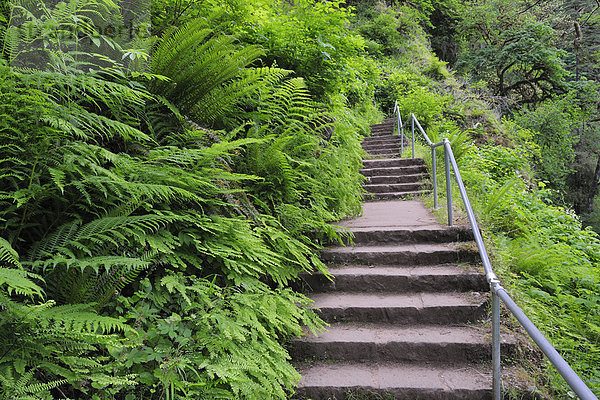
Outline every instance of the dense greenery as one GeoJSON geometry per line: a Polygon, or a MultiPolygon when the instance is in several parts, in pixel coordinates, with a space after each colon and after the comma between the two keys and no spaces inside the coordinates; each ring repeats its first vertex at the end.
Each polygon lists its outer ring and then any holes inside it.
{"type": "MultiPolygon", "coordinates": [[[[261,399],[289,397],[299,377],[291,365],[283,343],[292,336],[324,328],[304,296],[289,288],[301,271],[327,271],[316,255],[320,243],[341,238],[330,222],[360,213],[362,139],[369,123],[380,122],[398,100],[402,115],[416,114],[433,139],[450,138],[495,257],[495,267],[520,304],[594,390],[600,394],[600,275],[600,238],[591,230],[583,229],[577,213],[598,229],[597,189],[600,179],[598,92],[598,10],[594,1],[416,1],[388,4],[378,1],[160,0],[125,9],[110,0],[12,1],[0,5],[0,80],[0,398],[118,398],[236,398],[261,399]]],[[[553,378],[548,386],[564,394],[563,382],[553,378]]]]}
{"type": "Polygon", "coordinates": [[[281,68],[251,66],[265,52],[260,46],[243,46],[213,19],[193,18],[165,31],[155,41],[152,61],[146,66],[144,48],[135,48],[139,38],[124,44],[89,27],[108,15],[114,22],[120,10],[111,1],[58,3],[52,7],[34,2],[14,2],[5,46],[12,69],[5,60],[0,68],[1,152],[0,330],[1,398],[283,398],[299,379],[282,344],[287,337],[322,328],[322,323],[307,306],[309,300],[287,287],[300,271],[325,270],[314,251],[315,238],[339,236],[327,223],[359,211],[361,153],[358,138],[342,115],[335,125],[326,107],[313,101],[302,79],[281,68]],[[87,36],[92,44],[122,53],[114,59],[77,50],[87,36]],[[77,31],[69,40],[41,27],[47,24],[77,31]],[[47,46],[31,46],[29,33],[47,46]]]}

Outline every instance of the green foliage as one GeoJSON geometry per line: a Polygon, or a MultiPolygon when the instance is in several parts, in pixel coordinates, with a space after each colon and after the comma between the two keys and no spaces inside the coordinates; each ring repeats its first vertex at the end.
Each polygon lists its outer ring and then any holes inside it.
{"type": "Polygon", "coordinates": [[[213,123],[228,112],[232,112],[232,105],[264,83],[274,79],[279,79],[289,72],[274,68],[245,69],[263,54],[263,50],[256,46],[241,47],[234,45],[234,37],[221,34],[215,35],[206,19],[197,19],[187,23],[180,27],[168,30],[154,49],[151,69],[153,73],[168,77],[168,80],[154,80],[150,86],[151,91],[160,94],[178,106],[181,113],[203,124],[213,123]]]}
{"type": "Polygon", "coordinates": [[[524,233],[508,241],[506,251],[511,253],[507,256],[511,271],[522,278],[510,281],[524,294],[520,296],[526,311],[562,353],[570,364],[577,370],[592,389],[597,393],[599,380],[595,366],[600,360],[597,344],[600,332],[600,321],[597,316],[600,305],[598,294],[600,278],[597,267],[600,256],[599,248],[600,240],[596,234],[589,230],[581,230],[581,223],[573,213],[546,205],[535,196],[522,194],[518,197],[511,198],[512,208],[507,217],[515,216],[513,224],[518,224],[517,228],[524,233]]]}
{"type": "MultiPolygon", "coordinates": [[[[74,0],[57,2],[50,7],[47,3],[24,0],[11,0],[9,25],[6,31],[3,52],[14,67],[68,72],[73,73],[77,71],[106,67],[114,63],[115,58],[119,60],[128,41],[126,35],[110,33],[108,27],[113,27],[113,30],[125,27],[119,6],[111,0],[82,1],[74,0]]],[[[142,52],[133,49],[126,54],[130,56],[128,60],[147,56],[142,52]]]]}
{"type": "MultiPolygon", "coordinates": [[[[299,379],[282,344],[290,336],[322,328],[322,323],[308,307],[310,300],[286,287],[302,271],[327,270],[313,250],[320,236],[340,237],[329,222],[359,211],[361,149],[352,125],[343,115],[338,122],[312,100],[302,78],[285,79],[291,72],[280,69],[248,67],[263,50],[257,47],[240,48],[233,38],[213,28],[214,20],[190,19],[186,25],[170,28],[156,46],[153,74],[130,72],[109,57],[92,71],[67,58],[66,67],[16,71],[0,66],[0,143],[0,227],[0,297],[4,311],[0,320],[3,390],[25,396],[80,398],[285,398],[299,379]],[[217,132],[203,128],[210,123],[230,130],[217,132]]],[[[71,48],[55,46],[48,50],[64,56],[71,48]]]]}
{"type": "Polygon", "coordinates": [[[521,112],[514,120],[517,124],[534,132],[533,140],[539,147],[539,157],[535,161],[540,178],[550,183],[551,188],[562,191],[566,191],[566,179],[571,170],[575,155],[573,146],[576,140],[573,134],[575,121],[579,120],[580,109],[572,103],[570,96],[564,98],[546,102],[533,110],[521,112]]]}
{"type": "Polygon", "coordinates": [[[418,26],[418,12],[412,8],[404,7],[400,10],[382,7],[378,9],[370,9],[369,12],[362,15],[365,20],[358,28],[359,32],[368,39],[367,46],[369,53],[375,56],[392,56],[405,51],[406,42],[411,39],[411,34],[418,26]]]}
{"type": "MultiPolygon", "coordinates": [[[[471,131],[460,129],[454,121],[450,120],[441,120],[432,125],[427,131],[428,136],[433,143],[440,143],[444,138],[448,139],[453,151],[453,153],[458,162],[462,161],[463,156],[471,150],[473,145],[471,137],[471,131]]],[[[437,153],[440,162],[443,162],[443,151],[440,149],[437,153]]]]}
{"type": "Polygon", "coordinates": [[[274,63],[283,68],[294,71],[305,79],[310,92],[319,100],[326,100],[330,96],[335,95],[338,90],[344,90],[343,82],[349,82],[353,72],[347,63],[360,55],[364,45],[364,39],[359,35],[347,29],[353,9],[344,7],[342,1],[319,2],[312,0],[300,0],[289,4],[282,4],[281,8],[273,11],[272,17],[263,19],[259,24],[250,22],[243,28],[245,41],[262,45],[268,51],[262,61],[264,65],[273,65],[274,63]]]}
{"type": "Polygon", "coordinates": [[[442,96],[430,91],[423,87],[417,86],[403,97],[398,99],[398,105],[401,115],[408,120],[412,112],[416,115],[423,128],[427,130],[438,119],[442,117],[442,112],[446,109],[444,108],[451,98],[442,96]]]}
{"type": "Polygon", "coordinates": [[[531,103],[536,104],[564,91],[567,74],[563,60],[565,53],[557,47],[554,41],[554,32],[549,23],[532,20],[527,13],[514,13],[516,7],[527,8],[526,5],[502,0],[476,4],[465,4],[461,9],[461,19],[459,32],[463,32],[463,49],[456,66],[462,71],[473,75],[478,79],[484,79],[497,95],[512,96],[522,103],[531,103]]]}
{"type": "Polygon", "coordinates": [[[243,292],[220,287],[213,281],[179,274],[170,274],[155,282],[146,279],[140,282],[139,290],[131,297],[121,298],[117,310],[122,312],[125,319],[136,325],[139,335],[130,336],[132,346],[131,351],[114,355],[129,369],[137,373],[144,384],[133,391],[137,399],[152,396],[149,383],[157,380],[168,389],[167,393],[205,398],[284,398],[299,376],[287,362],[289,355],[275,340],[290,333],[301,334],[301,324],[308,324],[315,330],[313,311],[299,309],[294,303],[307,304],[307,299],[286,289],[273,291],[263,284],[254,283],[243,292]]]}

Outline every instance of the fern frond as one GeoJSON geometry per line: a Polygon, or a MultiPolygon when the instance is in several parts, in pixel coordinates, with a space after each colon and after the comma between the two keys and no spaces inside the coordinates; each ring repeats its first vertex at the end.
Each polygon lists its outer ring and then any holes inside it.
{"type": "Polygon", "coordinates": [[[126,331],[133,332],[132,328],[118,319],[99,315],[87,304],[69,304],[67,305],[59,305],[43,311],[39,314],[46,322],[42,322],[42,327],[47,328],[51,326],[55,329],[60,329],[71,332],[92,333],[97,333],[104,334],[114,332],[124,332],[126,331]]]}
{"type": "Polygon", "coordinates": [[[18,268],[22,267],[19,261],[19,256],[18,254],[7,240],[1,237],[0,238],[0,265],[7,266],[13,266],[18,268]]]}
{"type": "Polygon", "coordinates": [[[155,48],[152,66],[153,73],[170,77],[170,82],[155,81],[151,85],[151,91],[165,97],[177,105],[183,114],[193,116],[197,121],[209,123],[223,116],[230,106],[241,100],[245,96],[258,88],[280,79],[290,72],[276,68],[259,68],[251,69],[245,68],[264,53],[258,46],[235,46],[235,37],[217,33],[208,27],[205,19],[197,19],[179,27],[167,31],[155,48]]]}
{"type": "Polygon", "coordinates": [[[5,268],[0,267],[0,287],[7,286],[6,289],[9,295],[15,293],[20,295],[31,296],[33,295],[41,297],[43,293],[42,288],[33,282],[31,278],[38,279],[42,279],[39,276],[22,270],[5,268]]]}

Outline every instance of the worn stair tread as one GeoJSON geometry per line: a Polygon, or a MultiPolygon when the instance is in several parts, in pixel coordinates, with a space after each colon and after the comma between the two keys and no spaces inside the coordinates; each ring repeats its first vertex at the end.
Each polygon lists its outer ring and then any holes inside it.
{"type": "Polygon", "coordinates": [[[365,232],[380,232],[384,233],[401,232],[417,233],[423,231],[435,233],[449,232],[464,233],[471,233],[471,228],[464,225],[455,225],[451,227],[438,225],[439,224],[419,225],[411,225],[389,226],[380,226],[376,225],[370,226],[353,226],[350,220],[346,225],[340,223],[340,226],[345,226],[350,231],[354,233],[365,232]]]}
{"type": "Polygon", "coordinates": [[[459,292],[488,291],[488,286],[482,268],[462,267],[450,264],[441,265],[413,266],[393,265],[389,266],[371,265],[343,265],[330,267],[329,271],[335,279],[331,280],[319,273],[311,274],[306,273],[301,274],[304,284],[309,286],[313,293],[318,292],[355,292],[359,291],[371,293],[375,292],[406,293],[447,291],[459,292]]]}
{"type": "Polygon", "coordinates": [[[482,269],[474,267],[466,267],[450,264],[441,264],[437,265],[408,266],[396,265],[385,266],[379,265],[333,265],[329,267],[329,272],[335,276],[344,276],[361,275],[376,276],[380,275],[389,276],[434,276],[467,275],[478,275],[482,274],[482,269]]]}
{"type": "Polygon", "coordinates": [[[483,399],[491,393],[491,372],[489,367],[478,364],[474,365],[469,364],[463,365],[452,364],[448,365],[435,363],[427,364],[399,363],[330,363],[324,362],[301,365],[297,365],[302,377],[299,383],[299,388],[316,387],[347,388],[362,388],[366,389],[400,391],[404,389],[417,389],[445,393],[448,397],[435,397],[440,399],[445,398],[449,399],[452,392],[469,391],[480,391],[483,399]]]}
{"type": "Polygon", "coordinates": [[[378,184],[366,184],[362,187],[369,192],[374,194],[379,193],[399,192],[419,190],[421,188],[430,185],[426,182],[405,182],[403,183],[390,183],[378,184]]]}
{"type": "Polygon", "coordinates": [[[376,141],[365,143],[367,142],[363,142],[361,146],[365,150],[383,148],[388,148],[393,147],[400,148],[401,146],[401,141],[399,140],[395,141],[387,140],[388,141],[384,141],[374,142],[376,141]]]}
{"type": "Polygon", "coordinates": [[[379,145],[375,146],[376,145],[370,146],[365,146],[361,147],[367,152],[382,151],[399,151],[400,149],[400,144],[398,143],[396,144],[379,145]]]}
{"type": "Polygon", "coordinates": [[[382,243],[399,242],[409,243],[424,242],[438,243],[443,242],[473,241],[473,235],[472,230],[464,226],[450,227],[441,227],[438,225],[416,225],[418,226],[386,227],[346,227],[354,236],[354,241],[355,245],[369,244],[378,242],[382,243]]]}
{"type": "Polygon", "coordinates": [[[369,158],[365,158],[368,160],[374,160],[379,158],[377,157],[384,157],[389,160],[389,157],[398,157],[400,156],[399,151],[394,151],[386,152],[388,151],[384,152],[371,152],[367,153],[369,158]]]}
{"type": "Polygon", "coordinates": [[[394,132],[393,128],[391,127],[388,129],[380,129],[372,131],[371,130],[370,137],[376,138],[379,137],[387,137],[393,134],[394,132]]]}
{"type": "Polygon", "coordinates": [[[371,173],[376,174],[379,176],[402,175],[406,174],[427,173],[427,169],[426,165],[418,164],[408,165],[384,166],[380,166],[372,167],[366,165],[370,162],[374,162],[383,160],[388,161],[392,160],[396,160],[400,162],[405,159],[397,158],[387,158],[383,159],[363,159],[364,168],[360,168],[359,172],[363,174],[367,174],[371,173]]]}
{"type": "Polygon", "coordinates": [[[385,175],[377,176],[373,176],[367,177],[366,182],[368,184],[375,184],[398,183],[406,183],[415,182],[428,181],[428,175],[424,173],[417,173],[415,174],[407,174],[399,176],[397,175],[393,175],[389,176],[385,175]]]}
{"type": "Polygon", "coordinates": [[[420,243],[391,243],[382,245],[380,244],[363,244],[352,246],[342,246],[330,247],[324,250],[323,253],[376,253],[398,253],[409,252],[428,253],[442,251],[457,251],[460,249],[473,249],[474,243],[472,242],[461,242],[459,246],[457,243],[420,243]]]}
{"type": "Polygon", "coordinates": [[[372,199],[378,201],[387,199],[391,200],[395,199],[410,198],[421,196],[421,195],[430,193],[430,190],[419,190],[415,191],[396,192],[374,193],[366,193],[363,197],[367,200],[372,199]]]}
{"type": "MultiPolygon", "coordinates": [[[[400,146],[402,141],[399,136],[392,136],[388,137],[382,136],[376,136],[378,137],[373,137],[365,139],[361,144],[362,147],[375,146],[396,145],[400,146]]],[[[407,141],[405,137],[404,143],[407,144],[407,141]]]]}
{"type": "MultiPolygon", "coordinates": [[[[399,139],[401,135],[398,135],[397,131],[394,132],[387,135],[375,136],[370,136],[364,137],[363,142],[375,141],[380,140],[384,140],[399,139]]],[[[406,133],[404,136],[406,141],[407,140],[406,133]]],[[[381,129],[376,129],[379,130],[381,129]]]]}
{"type": "Polygon", "coordinates": [[[400,149],[398,148],[390,148],[388,149],[364,149],[370,157],[371,156],[388,156],[399,155],[400,153],[400,149]]]}
{"type": "Polygon", "coordinates": [[[317,310],[322,319],[328,322],[357,322],[403,324],[457,324],[477,321],[483,317],[488,299],[486,294],[479,292],[462,293],[448,292],[439,293],[429,292],[405,293],[373,292],[369,293],[347,292],[331,292],[327,293],[316,293],[310,296],[314,302],[311,307],[317,310]]]}
{"type": "Polygon", "coordinates": [[[401,141],[399,138],[396,140],[391,140],[375,142],[363,142],[362,145],[363,149],[372,148],[381,148],[398,147],[401,145],[401,141]]]}
{"type": "Polygon", "coordinates": [[[381,158],[383,159],[371,160],[363,160],[363,164],[367,167],[372,168],[376,168],[379,166],[386,166],[390,167],[395,166],[417,166],[426,165],[423,159],[410,159],[404,158],[400,159],[396,158],[381,158]],[[390,163],[392,165],[386,165],[390,163]]]}
{"type": "Polygon", "coordinates": [[[366,155],[379,155],[383,156],[387,154],[400,154],[400,148],[401,147],[397,146],[392,147],[390,146],[391,147],[381,148],[366,148],[362,149],[368,154],[366,155]]]}
{"type": "Polygon", "coordinates": [[[430,210],[424,208],[421,202],[417,200],[408,200],[393,202],[386,201],[365,203],[363,206],[363,215],[359,217],[346,219],[337,223],[337,225],[353,230],[362,228],[383,230],[390,229],[403,229],[406,227],[435,227],[449,229],[455,229],[450,227],[445,227],[438,223],[430,210]]]}
{"type": "Polygon", "coordinates": [[[451,292],[435,293],[424,292],[403,294],[404,293],[376,293],[333,292],[329,293],[315,293],[310,296],[314,302],[312,306],[314,308],[337,307],[335,308],[362,307],[383,307],[402,308],[406,307],[415,308],[442,307],[459,306],[478,306],[487,302],[487,296],[480,292],[462,293],[451,292]]]}
{"type": "Polygon", "coordinates": [[[384,324],[339,323],[333,324],[324,332],[317,335],[311,335],[296,339],[299,341],[320,343],[333,342],[351,342],[374,343],[379,344],[393,342],[418,343],[459,343],[482,344],[490,344],[489,334],[476,327],[468,326],[424,325],[402,326],[384,324]]]}
{"type": "MultiPolygon", "coordinates": [[[[411,174],[426,173],[428,168],[424,165],[416,165],[412,166],[390,167],[364,168],[363,168],[358,171],[365,176],[388,176],[398,174],[411,174]]],[[[363,160],[364,162],[369,160],[363,160]]]]}

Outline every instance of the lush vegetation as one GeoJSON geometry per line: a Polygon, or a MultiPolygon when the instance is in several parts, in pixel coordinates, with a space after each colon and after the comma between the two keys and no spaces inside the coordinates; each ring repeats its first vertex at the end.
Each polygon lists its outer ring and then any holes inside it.
{"type": "MultiPolygon", "coordinates": [[[[0,116],[0,399],[69,398],[121,399],[230,398],[264,399],[289,397],[298,378],[283,344],[292,336],[322,329],[323,324],[308,307],[310,300],[290,288],[301,271],[327,271],[316,255],[320,243],[341,238],[328,222],[360,213],[360,139],[370,123],[380,122],[398,100],[403,117],[414,111],[433,138],[450,138],[494,254],[499,273],[520,304],[596,393],[600,393],[600,238],[580,220],[598,229],[597,187],[600,180],[598,136],[598,26],[600,14],[595,1],[418,1],[393,3],[298,0],[293,2],[192,0],[141,2],[124,9],[111,0],[12,1],[0,5],[0,116]]],[[[566,393],[559,377],[542,383],[559,393],[566,393]]]]}
{"type": "Polygon", "coordinates": [[[243,46],[227,27],[219,28],[219,14],[207,19],[192,16],[152,38],[152,59],[142,45],[148,38],[111,36],[94,29],[108,18],[117,25],[121,10],[112,2],[60,2],[52,7],[38,2],[13,2],[5,25],[4,60],[0,68],[1,124],[0,261],[0,398],[251,398],[284,398],[299,378],[282,343],[290,336],[322,328],[322,323],[307,306],[308,299],[288,288],[300,271],[325,270],[315,253],[316,239],[339,236],[327,223],[359,211],[361,153],[357,136],[342,113],[337,119],[311,95],[304,80],[277,66],[257,66],[265,51],[261,46],[243,46]]]}

